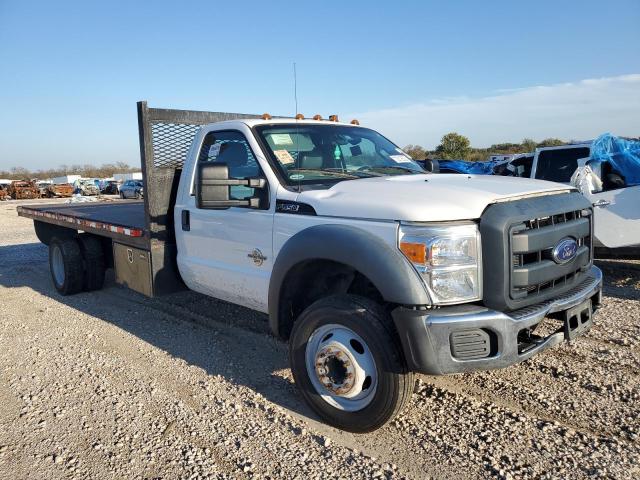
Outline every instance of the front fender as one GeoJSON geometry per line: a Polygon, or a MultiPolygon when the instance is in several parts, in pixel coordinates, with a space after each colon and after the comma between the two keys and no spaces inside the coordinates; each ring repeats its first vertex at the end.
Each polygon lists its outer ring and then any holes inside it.
{"type": "Polygon", "coordinates": [[[313,260],[329,260],[349,266],[368,278],[380,292],[385,301],[401,305],[429,305],[431,302],[423,283],[415,269],[398,249],[390,246],[378,237],[360,228],[343,225],[328,224],[314,226],[301,231],[290,238],[281,249],[275,261],[269,286],[268,301],[270,324],[273,333],[279,337],[281,287],[291,269],[302,262],[313,260]]]}

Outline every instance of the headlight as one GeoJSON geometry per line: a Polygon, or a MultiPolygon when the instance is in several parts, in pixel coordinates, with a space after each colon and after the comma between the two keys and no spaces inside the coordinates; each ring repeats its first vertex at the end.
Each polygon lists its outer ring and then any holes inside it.
{"type": "Polygon", "coordinates": [[[480,300],[482,296],[481,248],[479,231],[475,223],[447,226],[431,226],[401,225],[399,232],[399,248],[412,263],[421,275],[435,304],[453,304],[480,300]]]}

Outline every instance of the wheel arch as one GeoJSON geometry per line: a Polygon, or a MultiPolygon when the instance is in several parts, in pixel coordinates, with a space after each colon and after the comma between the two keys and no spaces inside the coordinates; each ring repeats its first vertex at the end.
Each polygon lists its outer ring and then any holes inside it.
{"type": "Polygon", "coordinates": [[[428,305],[431,301],[416,271],[398,249],[392,247],[376,236],[362,229],[353,226],[329,224],[310,227],[292,236],[284,245],[277,256],[271,276],[268,297],[270,326],[273,334],[287,340],[296,317],[307,305],[296,304],[295,300],[307,285],[317,286],[316,276],[321,268],[320,279],[336,277],[336,286],[326,294],[344,293],[339,282],[347,282],[349,274],[353,276],[352,281],[359,281],[362,288],[371,290],[369,297],[375,298],[378,294],[382,302],[401,305],[428,305]]]}

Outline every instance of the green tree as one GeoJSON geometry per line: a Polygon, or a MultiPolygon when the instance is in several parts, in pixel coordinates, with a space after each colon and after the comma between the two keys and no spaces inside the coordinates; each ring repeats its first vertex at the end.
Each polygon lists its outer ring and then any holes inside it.
{"type": "Polygon", "coordinates": [[[439,154],[440,158],[447,159],[466,159],[470,150],[470,142],[468,138],[455,132],[451,132],[444,135],[441,140],[441,144],[436,148],[436,152],[439,154]]]}
{"type": "Polygon", "coordinates": [[[526,152],[533,152],[537,146],[536,142],[533,139],[529,138],[524,138],[521,143],[522,149],[526,152]]]}
{"type": "Polygon", "coordinates": [[[411,157],[416,160],[421,160],[426,158],[427,152],[422,146],[418,145],[409,144],[403,148],[403,151],[411,157]]]}
{"type": "Polygon", "coordinates": [[[539,147],[545,147],[560,146],[565,144],[566,143],[561,140],[556,138],[548,138],[543,140],[536,145],[539,147]]]}

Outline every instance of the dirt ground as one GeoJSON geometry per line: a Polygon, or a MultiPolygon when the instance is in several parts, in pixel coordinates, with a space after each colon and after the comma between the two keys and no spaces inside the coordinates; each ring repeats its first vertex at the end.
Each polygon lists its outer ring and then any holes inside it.
{"type": "Polygon", "coordinates": [[[524,363],[504,370],[443,377],[420,376],[411,405],[393,423],[374,433],[356,436],[321,424],[298,397],[287,366],[287,347],[268,335],[266,316],[189,292],[150,301],[109,281],[104,291],[67,297],[58,296],[49,279],[46,247],[37,242],[30,221],[16,216],[16,201],[0,203],[0,479],[115,478],[481,478],[640,478],[640,263],[629,261],[599,261],[606,278],[604,304],[587,336],[546,352],[524,363]]]}

